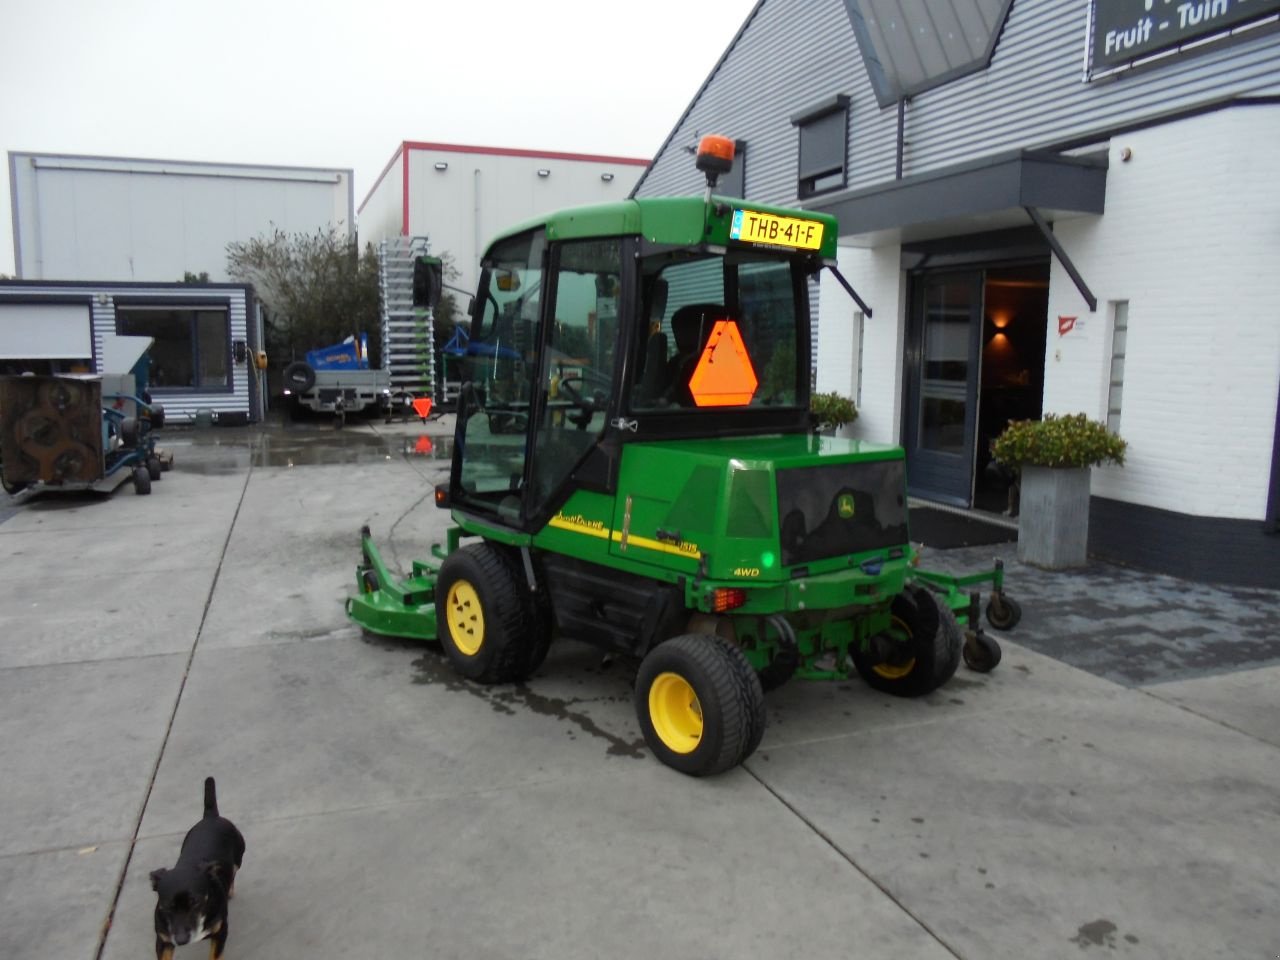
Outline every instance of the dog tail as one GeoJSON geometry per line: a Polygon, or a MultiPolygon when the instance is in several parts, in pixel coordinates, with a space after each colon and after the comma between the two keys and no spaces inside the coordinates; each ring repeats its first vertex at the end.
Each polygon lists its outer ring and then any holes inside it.
{"type": "Polygon", "coordinates": [[[203,816],[206,818],[219,817],[216,796],[216,791],[214,778],[208,776],[204,782],[204,811],[203,816]]]}

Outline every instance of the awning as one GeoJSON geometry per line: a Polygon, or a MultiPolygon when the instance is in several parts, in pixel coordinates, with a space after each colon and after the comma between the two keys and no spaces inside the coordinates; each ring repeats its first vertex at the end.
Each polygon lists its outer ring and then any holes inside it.
{"type": "Polygon", "coordinates": [[[1033,151],[1017,151],[855,190],[809,199],[806,208],[837,216],[841,245],[868,247],[920,241],[1027,225],[1032,222],[1027,208],[1037,210],[1046,222],[1104,212],[1107,155],[1071,156],[1033,151]]]}

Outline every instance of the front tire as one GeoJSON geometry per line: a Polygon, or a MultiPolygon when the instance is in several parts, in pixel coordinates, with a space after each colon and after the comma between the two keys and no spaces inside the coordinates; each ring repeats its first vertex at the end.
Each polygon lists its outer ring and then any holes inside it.
{"type": "Polygon", "coordinates": [[[758,678],[740,649],[722,638],[709,634],[691,634],[676,637],[653,648],[641,663],[635,686],[635,704],[641,729],[649,747],[662,763],[690,776],[707,776],[720,773],[744,761],[759,744],[765,725],[764,696],[758,678]]]}
{"type": "Polygon", "coordinates": [[[852,656],[856,670],[866,683],[874,689],[902,697],[922,696],[940,687],[953,676],[960,662],[962,647],[962,635],[953,612],[931,592],[917,584],[911,584],[891,602],[891,627],[881,635],[871,638],[866,651],[855,649],[852,656]]]}
{"type": "Polygon", "coordinates": [[[536,667],[538,632],[545,625],[532,612],[531,598],[516,563],[506,550],[486,543],[468,545],[449,555],[442,565],[436,586],[437,631],[443,648],[454,670],[462,676],[480,683],[491,684],[522,680],[536,667]]]}

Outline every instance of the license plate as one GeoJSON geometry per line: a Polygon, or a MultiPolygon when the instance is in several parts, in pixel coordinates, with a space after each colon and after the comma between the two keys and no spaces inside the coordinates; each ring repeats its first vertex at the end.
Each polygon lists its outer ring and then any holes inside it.
{"type": "Polygon", "coordinates": [[[824,225],[820,222],[748,210],[739,209],[734,211],[729,238],[741,242],[811,250],[819,249],[822,242],[824,225]]]}

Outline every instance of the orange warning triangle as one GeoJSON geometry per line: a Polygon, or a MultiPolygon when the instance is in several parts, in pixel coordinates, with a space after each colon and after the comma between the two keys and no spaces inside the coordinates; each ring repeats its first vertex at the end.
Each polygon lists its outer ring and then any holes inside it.
{"type": "Polygon", "coordinates": [[[737,406],[749,404],[758,386],[758,380],[736,322],[727,319],[716,321],[705,348],[689,382],[690,391],[698,407],[721,406],[737,406]]]}

